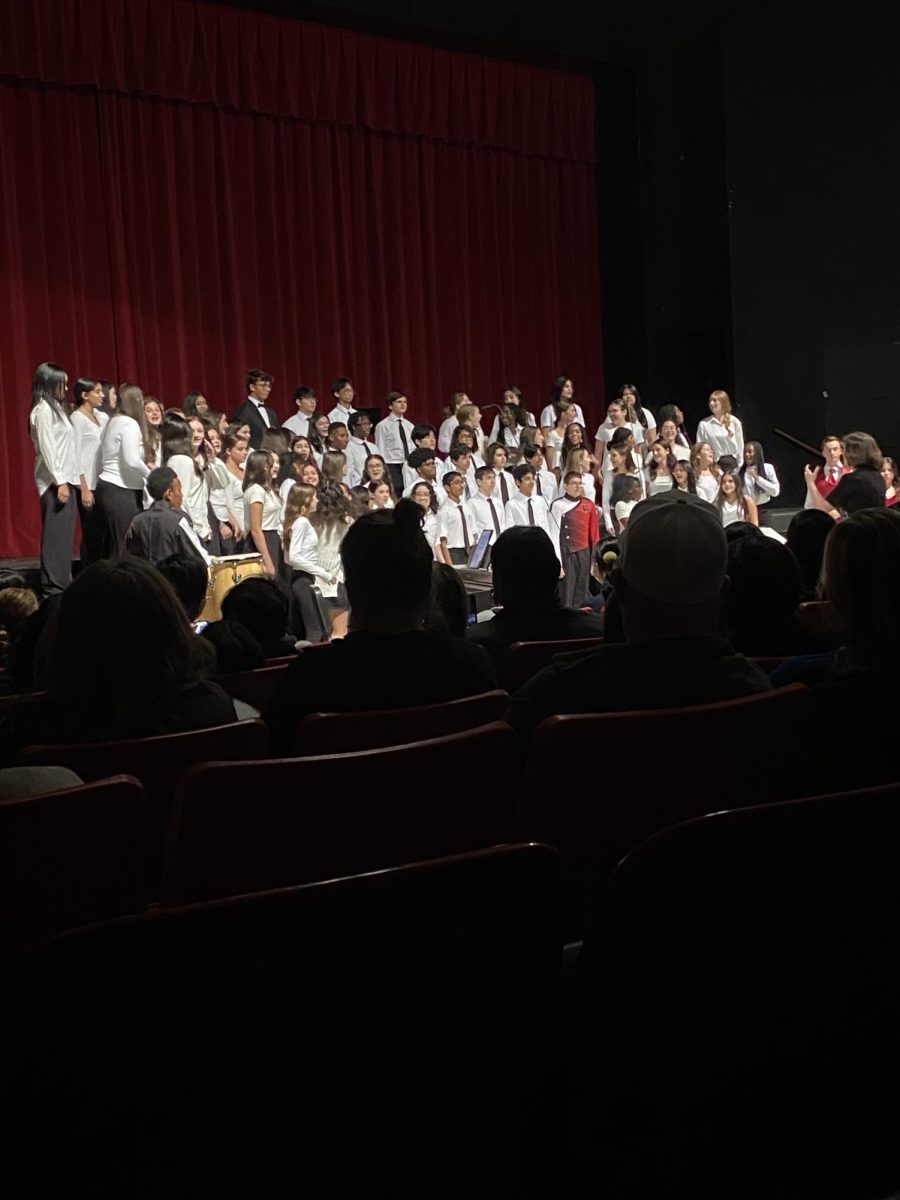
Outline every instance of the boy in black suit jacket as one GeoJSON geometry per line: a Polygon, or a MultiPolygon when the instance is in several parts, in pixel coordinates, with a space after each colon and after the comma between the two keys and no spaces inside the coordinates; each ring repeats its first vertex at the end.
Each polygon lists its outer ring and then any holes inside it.
{"type": "Polygon", "coordinates": [[[231,419],[233,423],[240,424],[247,423],[250,428],[250,442],[253,449],[259,449],[266,430],[280,428],[281,421],[278,415],[267,403],[270,393],[274,377],[263,370],[253,369],[247,372],[247,384],[248,398],[234,413],[231,419]]]}

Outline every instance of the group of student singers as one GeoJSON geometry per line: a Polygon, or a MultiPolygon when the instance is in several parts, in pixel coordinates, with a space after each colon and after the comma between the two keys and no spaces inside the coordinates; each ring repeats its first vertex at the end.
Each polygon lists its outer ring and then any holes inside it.
{"type": "MultiPolygon", "coordinates": [[[[87,376],[76,380],[69,403],[67,374],[54,363],[41,363],[34,374],[30,426],[36,453],[35,477],[43,516],[41,563],[43,593],[60,592],[69,582],[76,520],[81,518],[83,562],[133,551],[153,558],[186,543],[202,556],[258,554],[268,575],[289,577],[305,624],[317,620],[314,584],[328,601],[335,634],[345,630],[347,609],[340,564],[339,545],[353,519],[371,509],[391,507],[402,494],[420,505],[424,530],[438,562],[466,564],[483,530],[494,540],[509,525],[539,526],[549,534],[559,559],[562,602],[579,605],[587,593],[592,549],[602,538],[626,528],[631,510],[644,497],[674,488],[697,494],[718,507],[724,525],[743,520],[760,525],[760,510],[780,493],[780,484],[758,441],[746,442],[726,392],[714,391],[694,442],[686,434],[682,410],[669,404],[654,418],[632,383],[623,386],[596,432],[592,450],[571,378],[558,376],[539,416],[527,411],[519,388],[507,389],[488,436],[483,433],[480,410],[464,392],[455,393],[440,428],[409,420],[407,395],[395,390],[386,395],[387,415],[373,427],[369,415],[354,408],[355,390],[349,378],[335,379],[327,412],[311,387],[298,387],[292,395],[298,411],[283,423],[269,402],[274,377],[261,369],[247,372],[247,398],[229,418],[196,392],[188,394],[181,409],[167,408],[132,383],[114,387],[87,376]]],[[[824,468],[807,472],[808,505],[835,509],[829,496],[851,470],[875,461],[868,446],[849,445],[829,436],[823,443],[824,468]]],[[[891,502],[896,499],[892,461],[875,471],[891,502]]]]}

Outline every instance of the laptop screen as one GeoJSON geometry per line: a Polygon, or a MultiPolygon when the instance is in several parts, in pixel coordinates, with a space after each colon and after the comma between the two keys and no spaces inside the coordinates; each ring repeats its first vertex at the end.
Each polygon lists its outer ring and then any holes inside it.
{"type": "Polygon", "coordinates": [[[471,551],[468,559],[467,566],[474,569],[480,568],[491,540],[493,530],[485,529],[480,532],[477,542],[471,551]]]}

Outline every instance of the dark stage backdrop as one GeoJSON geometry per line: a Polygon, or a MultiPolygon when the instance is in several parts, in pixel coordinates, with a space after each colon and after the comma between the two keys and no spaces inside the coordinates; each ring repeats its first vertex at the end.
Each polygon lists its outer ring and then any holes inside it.
{"type": "Polygon", "coordinates": [[[497,401],[508,384],[521,386],[532,409],[542,406],[554,375],[569,373],[592,420],[603,414],[592,82],[584,77],[177,0],[12,0],[0,7],[0,360],[3,364],[0,457],[0,555],[35,553],[39,520],[27,426],[31,373],[43,358],[60,362],[70,373],[133,381],[173,405],[189,390],[203,390],[214,406],[230,410],[243,400],[245,368],[261,366],[276,375],[272,403],[285,419],[293,411],[289,391],[303,382],[323,393],[335,375],[352,376],[363,404],[378,404],[392,387],[408,391],[411,417],[437,420],[452,391],[465,388],[482,406],[497,401]]]}

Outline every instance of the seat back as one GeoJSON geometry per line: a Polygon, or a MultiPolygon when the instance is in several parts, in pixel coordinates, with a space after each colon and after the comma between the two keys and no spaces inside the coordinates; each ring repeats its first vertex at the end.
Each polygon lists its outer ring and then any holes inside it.
{"type": "Polygon", "coordinates": [[[797,620],[798,626],[802,632],[811,635],[834,634],[838,632],[837,623],[837,618],[831,603],[827,601],[809,601],[800,604],[797,611],[797,620]]]}
{"type": "Polygon", "coordinates": [[[0,803],[0,962],[59,932],[99,920],[143,911],[151,894],[151,810],[141,784],[133,777],[121,775],[85,785],[0,803]]]}
{"type": "Polygon", "coordinates": [[[508,693],[500,689],[443,703],[412,708],[367,712],[329,713],[312,714],[299,721],[294,751],[301,755],[337,754],[385,747],[404,742],[440,737],[486,725],[503,717],[509,700],[508,693]]]}
{"type": "Polygon", "coordinates": [[[508,1178],[510,1160],[533,1163],[558,1103],[549,1075],[558,1024],[553,1008],[560,967],[557,854],[544,846],[503,846],[464,856],[115,922],[58,941],[20,963],[3,985],[5,1010],[18,1036],[10,1041],[3,1074],[17,1073],[15,1114],[39,1138],[56,1152],[28,1160],[31,1178],[53,1156],[72,1166],[67,1143],[75,1141],[80,1169],[103,1176],[111,1145],[135,1158],[119,1179],[138,1176],[159,1146],[161,1114],[174,1113],[166,1123],[167,1153],[180,1169],[233,1169],[235,1158],[209,1152],[225,1136],[251,1148],[258,1174],[260,1144],[281,1177],[301,1155],[306,1171],[331,1173],[351,1144],[369,1184],[382,1163],[395,1179],[408,1159],[497,1161],[508,1178]],[[409,1143],[401,1162],[384,1154],[402,1126],[409,1143]],[[460,1140],[460,1112],[468,1132],[460,1140]]]}
{"type": "Polygon", "coordinates": [[[218,675],[212,677],[230,696],[252,706],[262,713],[293,659],[282,663],[268,663],[257,669],[218,675]]]}
{"type": "Polygon", "coordinates": [[[610,880],[595,930],[586,938],[581,964],[586,1016],[610,1033],[602,1066],[611,1106],[595,1126],[610,1120],[610,1143],[629,1169],[648,1173],[630,1177],[634,1195],[720,1195],[723,1173],[742,1163],[740,1196],[886,1195],[896,1180],[896,1136],[900,1115],[896,1080],[900,1071],[900,958],[897,947],[900,900],[900,785],[710,815],[657,834],[626,857],[610,880]]]}
{"type": "Polygon", "coordinates": [[[210,764],[188,772],[178,786],[170,828],[162,892],[163,904],[173,905],[296,884],[474,849],[506,840],[511,829],[517,780],[515,768],[508,779],[499,773],[482,787],[473,785],[469,764],[491,762],[516,767],[518,748],[514,731],[500,722],[469,732],[373,751],[263,762],[210,764]]]}
{"type": "Polygon", "coordinates": [[[685,708],[553,717],[542,722],[531,738],[517,809],[517,834],[556,846],[563,852],[576,894],[583,897],[591,879],[610,873],[622,856],[656,831],[705,812],[805,794],[806,773],[815,766],[803,757],[812,718],[812,693],[799,683],[788,687],[734,700],[685,708]],[[615,766],[562,787],[563,764],[587,763],[599,746],[615,766]],[[685,769],[679,773],[673,755],[684,754],[685,769]]]}
{"type": "Polygon", "coordinates": [[[259,720],[237,722],[211,728],[139,739],[95,743],[29,746],[19,752],[19,765],[59,765],[68,767],[87,782],[117,773],[127,773],[140,779],[154,814],[155,836],[157,851],[157,874],[177,780],[188,768],[199,762],[266,757],[270,750],[269,729],[259,720]]]}
{"type": "Polygon", "coordinates": [[[602,638],[582,638],[569,640],[518,642],[509,647],[506,654],[501,675],[501,683],[508,693],[512,694],[525,684],[535,674],[549,664],[557,654],[595,648],[604,642],[602,638]]]}

